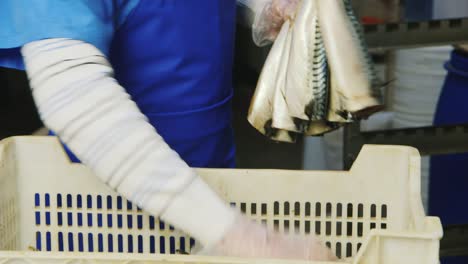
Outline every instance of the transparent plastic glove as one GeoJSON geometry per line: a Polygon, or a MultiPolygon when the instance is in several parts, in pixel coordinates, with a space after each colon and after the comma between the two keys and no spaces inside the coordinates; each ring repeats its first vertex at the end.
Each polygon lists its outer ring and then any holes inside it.
{"type": "Polygon", "coordinates": [[[244,218],[240,218],[234,226],[227,234],[222,241],[212,249],[211,255],[220,255],[236,257],[259,258],[287,259],[325,261],[336,261],[337,259],[327,247],[320,243],[318,239],[312,236],[301,236],[297,235],[293,236],[283,235],[275,232],[269,231],[263,226],[244,218]]]}
{"type": "Polygon", "coordinates": [[[269,44],[274,41],[279,33],[284,22],[289,19],[293,19],[297,10],[298,4],[301,0],[270,0],[263,3],[264,4],[257,5],[255,12],[255,17],[254,22],[252,27],[253,35],[253,40],[257,46],[264,46],[269,44]]]}

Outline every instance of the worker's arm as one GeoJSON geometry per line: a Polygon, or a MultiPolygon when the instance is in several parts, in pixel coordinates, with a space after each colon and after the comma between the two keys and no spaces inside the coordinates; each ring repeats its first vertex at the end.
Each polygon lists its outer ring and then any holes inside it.
{"type": "Polygon", "coordinates": [[[106,58],[97,48],[84,42],[66,39],[51,39],[28,43],[21,50],[35,101],[42,119],[47,127],[54,131],[64,141],[83,163],[92,169],[101,180],[143,209],[157,216],[192,235],[204,245],[209,247],[217,243],[233,224],[237,214],[228,207],[164,141],[158,134],[126,92],[114,78],[113,70],[106,58]]]}
{"type": "Polygon", "coordinates": [[[327,249],[319,244],[315,237],[290,239],[268,231],[260,225],[251,223],[243,218],[220,199],[174,151],[170,149],[154,128],[150,125],[126,92],[114,78],[112,68],[104,55],[92,45],[81,41],[66,39],[49,39],[29,43],[23,46],[21,50],[35,101],[42,119],[47,126],[58,134],[83,163],[87,165],[101,180],[146,211],[162,219],[196,238],[210,253],[244,257],[248,256],[326,260],[332,258],[327,249]]]}

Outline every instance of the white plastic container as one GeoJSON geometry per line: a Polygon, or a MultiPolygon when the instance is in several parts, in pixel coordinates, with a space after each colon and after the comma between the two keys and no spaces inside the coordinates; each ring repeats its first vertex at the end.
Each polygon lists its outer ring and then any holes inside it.
{"type": "MultiPolygon", "coordinates": [[[[301,233],[317,233],[339,256],[350,257],[348,261],[357,264],[402,264],[414,263],[437,264],[439,255],[439,241],[442,235],[442,228],[439,218],[425,217],[420,197],[420,156],[414,148],[393,146],[365,146],[350,172],[200,169],[199,173],[222,197],[240,209],[252,218],[282,232],[290,232],[294,229],[301,233]]],[[[214,257],[155,255],[153,253],[179,253],[190,249],[191,239],[154,219],[125,201],[117,194],[104,185],[83,165],[70,163],[57,140],[52,137],[19,137],[4,140],[0,144],[0,263],[239,263],[299,263],[292,261],[237,259],[214,257]]]]}
{"type": "Polygon", "coordinates": [[[400,50],[395,53],[396,57],[395,62],[395,89],[392,107],[395,113],[394,125],[396,128],[432,125],[433,118],[440,93],[446,76],[446,72],[444,68],[444,63],[449,60],[450,54],[452,47],[440,47],[400,50]]]}
{"type": "MultiPolygon", "coordinates": [[[[453,48],[449,46],[436,47],[400,50],[395,52],[396,57],[395,62],[395,80],[392,109],[396,115],[393,121],[393,128],[404,128],[430,126],[433,124],[433,120],[436,108],[446,75],[446,71],[444,67],[445,62],[449,60],[450,54],[453,48]]],[[[423,157],[421,174],[422,176],[422,195],[423,203],[427,209],[430,182],[429,177],[430,162],[429,157],[423,157]]]]}

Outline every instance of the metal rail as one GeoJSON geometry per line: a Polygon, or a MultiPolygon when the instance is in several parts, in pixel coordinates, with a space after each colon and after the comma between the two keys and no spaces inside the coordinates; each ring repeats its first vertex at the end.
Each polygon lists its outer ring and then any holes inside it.
{"type": "Polygon", "coordinates": [[[344,146],[344,163],[346,168],[350,168],[357,156],[360,150],[364,144],[402,145],[415,147],[420,151],[421,155],[454,154],[468,152],[468,124],[464,124],[449,126],[428,127],[401,129],[370,132],[361,132],[359,123],[354,123],[345,127],[344,146]]]}

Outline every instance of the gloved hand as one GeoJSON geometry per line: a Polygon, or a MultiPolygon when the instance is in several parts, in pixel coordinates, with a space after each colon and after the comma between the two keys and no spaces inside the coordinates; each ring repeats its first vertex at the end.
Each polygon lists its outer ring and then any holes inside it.
{"type": "Polygon", "coordinates": [[[264,46],[270,43],[275,40],[284,22],[289,19],[293,19],[296,13],[297,8],[300,0],[269,0],[261,4],[256,7],[255,13],[255,17],[254,22],[252,27],[253,35],[253,39],[256,45],[260,46],[264,46]]]}
{"type": "Polygon", "coordinates": [[[318,239],[312,236],[289,236],[270,231],[261,225],[255,223],[247,219],[240,217],[234,227],[229,231],[222,241],[212,249],[212,254],[235,257],[247,257],[264,258],[287,259],[324,261],[335,261],[337,259],[327,247],[320,243],[318,239]]]}

